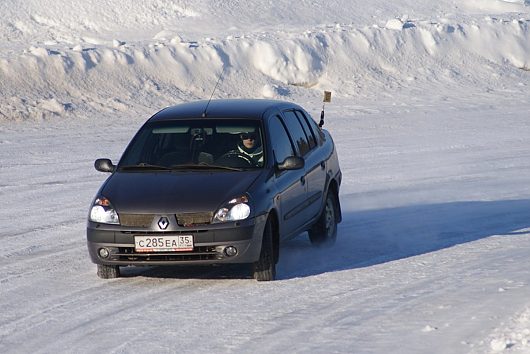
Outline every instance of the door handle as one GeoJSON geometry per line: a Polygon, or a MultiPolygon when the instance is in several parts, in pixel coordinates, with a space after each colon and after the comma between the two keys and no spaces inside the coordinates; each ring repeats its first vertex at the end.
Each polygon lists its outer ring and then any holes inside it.
{"type": "Polygon", "coordinates": [[[302,176],[300,179],[301,184],[304,185],[305,185],[306,180],[305,177],[306,176],[302,176]]]}

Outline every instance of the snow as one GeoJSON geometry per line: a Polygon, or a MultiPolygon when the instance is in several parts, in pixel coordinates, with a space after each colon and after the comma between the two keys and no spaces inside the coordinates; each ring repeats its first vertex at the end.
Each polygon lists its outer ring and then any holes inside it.
{"type": "Polygon", "coordinates": [[[0,6],[0,266],[0,353],[37,352],[152,352],[437,353],[530,353],[530,161],[529,86],[530,70],[530,2],[522,0],[363,1],[359,0],[244,1],[96,0],[2,0],[0,6]],[[301,103],[316,119],[322,106],[322,90],[333,90],[333,102],[326,104],[326,127],[334,136],[344,177],[340,196],[343,212],[336,247],[322,250],[312,249],[305,234],[283,245],[277,281],[263,284],[248,278],[246,266],[213,267],[127,268],[122,279],[99,280],[85,248],[85,224],[89,203],[106,176],[93,170],[93,160],[105,156],[117,161],[133,134],[150,115],[171,104],[209,97],[220,75],[222,80],[213,97],[277,98],[301,103]]]}

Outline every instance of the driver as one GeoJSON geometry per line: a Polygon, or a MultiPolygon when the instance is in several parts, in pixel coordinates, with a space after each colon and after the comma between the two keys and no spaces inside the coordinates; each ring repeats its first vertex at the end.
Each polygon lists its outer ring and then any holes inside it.
{"type": "Polygon", "coordinates": [[[237,151],[242,155],[249,158],[255,165],[259,166],[263,166],[263,150],[262,145],[258,143],[257,138],[257,134],[254,132],[250,132],[246,133],[240,133],[240,141],[237,146],[237,151]]]}

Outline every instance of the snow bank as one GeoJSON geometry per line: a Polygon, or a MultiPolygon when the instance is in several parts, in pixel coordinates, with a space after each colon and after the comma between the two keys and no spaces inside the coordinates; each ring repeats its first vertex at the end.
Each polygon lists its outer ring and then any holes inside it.
{"type": "MultiPolygon", "coordinates": [[[[407,92],[406,98],[419,91],[431,92],[434,98],[442,88],[449,88],[456,96],[491,90],[509,90],[513,96],[526,96],[530,57],[530,15],[524,2],[511,2],[476,0],[464,5],[476,9],[484,3],[502,13],[498,16],[441,16],[419,19],[403,13],[399,17],[381,16],[363,25],[337,23],[269,32],[249,32],[237,35],[229,34],[214,37],[191,34],[175,24],[185,20],[195,21],[196,26],[211,28],[203,21],[205,12],[202,1],[176,2],[165,0],[151,0],[138,3],[131,0],[121,2],[119,8],[107,0],[94,6],[84,2],[77,4],[92,16],[84,15],[59,1],[47,7],[37,8],[39,1],[35,0],[16,6],[14,0],[5,0],[0,7],[14,17],[1,28],[0,35],[8,40],[2,45],[8,48],[0,53],[0,117],[5,120],[41,119],[48,117],[68,117],[71,111],[95,112],[100,109],[122,111],[134,106],[151,106],[155,109],[184,100],[208,98],[220,74],[224,76],[216,97],[317,97],[322,89],[330,89],[340,96],[377,100],[383,91],[391,95],[407,92]],[[119,27],[125,37],[130,38],[133,26],[138,26],[136,41],[116,37],[112,26],[119,27]],[[70,16],[54,16],[62,11],[70,16]],[[527,13],[512,14],[515,10],[527,13]]],[[[220,5],[212,10],[216,16],[226,15],[229,21],[243,8],[220,5]]],[[[353,5],[342,1],[346,15],[353,5]]],[[[314,12],[297,7],[299,11],[311,17],[314,12]]],[[[287,2],[279,1],[278,9],[286,9],[287,2]]],[[[263,20],[266,24],[277,17],[268,15],[263,20]]],[[[256,2],[249,7],[263,8],[256,2]]]]}
{"type": "MultiPolygon", "coordinates": [[[[411,21],[389,20],[385,27],[378,26],[359,28],[337,25],[332,28],[308,30],[303,34],[251,36],[218,40],[184,41],[176,34],[169,34],[145,43],[130,43],[114,40],[107,45],[87,45],[39,47],[33,46],[24,51],[3,58],[0,65],[0,108],[7,119],[25,119],[35,117],[30,111],[39,109],[36,101],[55,99],[60,105],[88,109],[95,106],[103,106],[113,110],[117,107],[108,104],[109,98],[116,98],[126,105],[138,104],[149,105],[155,98],[164,103],[206,97],[222,72],[225,80],[216,96],[280,97],[289,92],[297,92],[301,94],[311,88],[318,90],[329,88],[340,94],[374,96],[377,91],[416,86],[427,87],[431,90],[437,86],[455,85],[473,87],[478,83],[494,88],[502,81],[500,77],[492,77],[491,72],[520,77],[522,83],[530,66],[530,41],[529,20],[504,20],[487,17],[471,24],[463,24],[444,19],[437,21],[411,21]],[[264,87],[277,87],[273,91],[264,87]]],[[[68,110],[52,109],[54,115],[64,115],[68,110]]],[[[49,114],[42,110],[37,116],[49,114]]]]}

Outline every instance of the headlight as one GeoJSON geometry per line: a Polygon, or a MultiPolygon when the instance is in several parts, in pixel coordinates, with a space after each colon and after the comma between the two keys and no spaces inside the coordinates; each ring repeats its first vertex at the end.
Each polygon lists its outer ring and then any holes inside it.
{"type": "Polygon", "coordinates": [[[119,217],[117,213],[108,199],[104,197],[97,197],[94,202],[92,206],[90,211],[89,220],[93,222],[109,224],[119,224],[119,217]]]}
{"type": "Polygon", "coordinates": [[[233,199],[228,202],[215,213],[213,220],[214,223],[222,222],[235,221],[246,219],[250,214],[251,210],[249,205],[247,196],[241,196],[233,199]]]}

